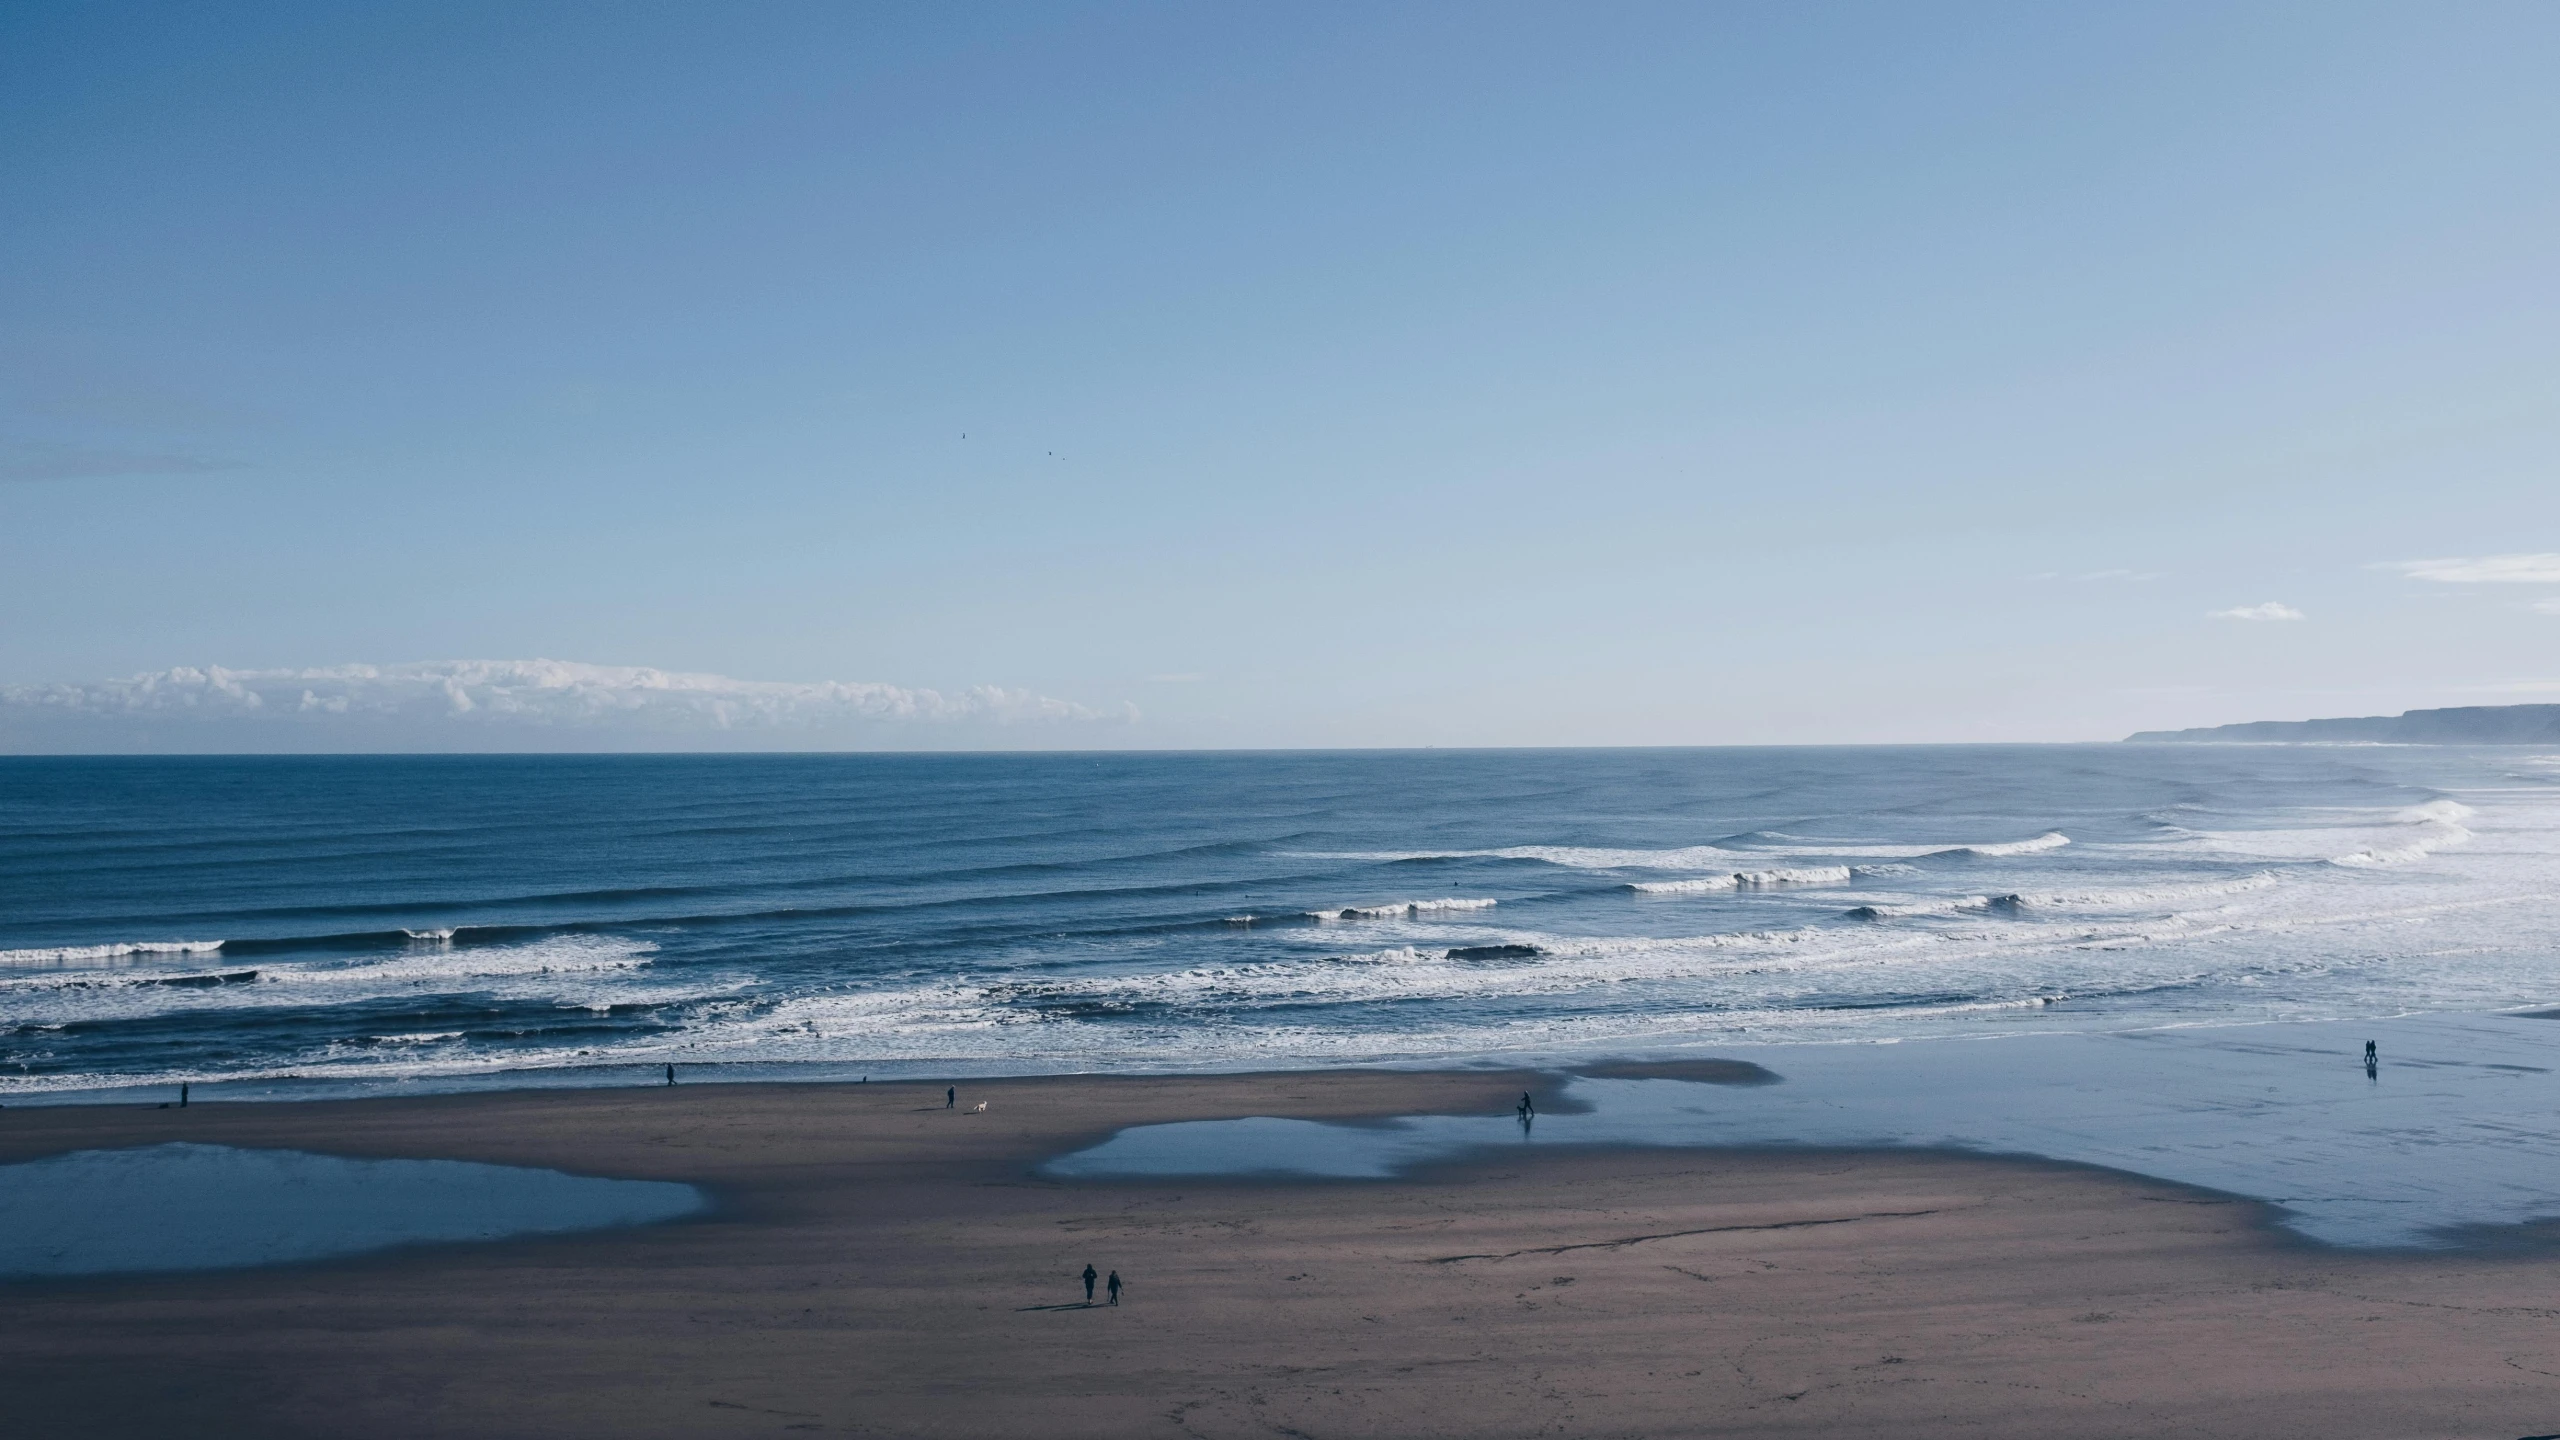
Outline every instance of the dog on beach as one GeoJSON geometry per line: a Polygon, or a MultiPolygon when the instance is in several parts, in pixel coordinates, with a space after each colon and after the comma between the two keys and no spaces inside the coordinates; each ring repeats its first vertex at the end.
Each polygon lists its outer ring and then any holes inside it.
{"type": "Polygon", "coordinates": [[[986,1112],[988,1108],[987,1102],[980,1102],[973,1106],[969,1113],[977,1114],[986,1112]]]}

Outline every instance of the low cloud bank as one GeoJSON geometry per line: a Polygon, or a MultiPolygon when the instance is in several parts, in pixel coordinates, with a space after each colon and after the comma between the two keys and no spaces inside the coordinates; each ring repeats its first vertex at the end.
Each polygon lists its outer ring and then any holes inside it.
{"type": "Polygon", "coordinates": [[[434,662],[254,670],[184,667],[95,683],[0,686],[0,739],[11,748],[333,750],[391,745],[419,749],[825,748],[837,744],[938,747],[1003,730],[1015,744],[1040,743],[1023,728],[1073,730],[1137,720],[1134,706],[1103,710],[1026,691],[984,685],[953,692],[869,682],[763,682],[717,675],[547,660],[434,662]]]}
{"type": "Polygon", "coordinates": [[[2475,557],[2450,557],[2384,563],[2383,568],[2396,570],[2413,578],[2452,584],[2503,583],[2560,584],[2560,553],[2521,553],[2475,557]]]}

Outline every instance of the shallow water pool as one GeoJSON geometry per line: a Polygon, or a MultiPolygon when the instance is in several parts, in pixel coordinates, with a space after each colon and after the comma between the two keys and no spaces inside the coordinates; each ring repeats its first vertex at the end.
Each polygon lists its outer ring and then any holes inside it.
{"type": "Polygon", "coordinates": [[[2560,1216],[2560,1022],[2513,1016],[2436,1016],[2365,1022],[2288,1024],[1882,1045],[1736,1047],[1719,1053],[1749,1057],[1781,1075],[1781,1083],[1733,1088],[1667,1079],[1573,1079],[1566,1093],[1586,1113],[1551,1113],[1525,1128],[1508,1116],[1415,1116],[1386,1125],[1345,1125],[1270,1118],[1137,1126],[1045,1167],[1059,1178],[1190,1176],[1376,1178],[1509,1145],[1940,1147],[2089,1163],[2269,1202],[2281,1224],[2316,1242],[2360,1248],[2424,1248],[2502,1240],[2498,1228],[2560,1216]],[[2378,1042],[2381,1062],[2369,1076],[2361,1060],[2365,1039],[2378,1042]]]}
{"type": "Polygon", "coordinates": [[[586,1178],[551,1170],[447,1160],[361,1160],[297,1151],[172,1142],[143,1148],[84,1151],[0,1167],[0,1279],[232,1268],[316,1260],[420,1243],[460,1242],[648,1224],[698,1213],[709,1203],[696,1187],[679,1183],[586,1178]]]}

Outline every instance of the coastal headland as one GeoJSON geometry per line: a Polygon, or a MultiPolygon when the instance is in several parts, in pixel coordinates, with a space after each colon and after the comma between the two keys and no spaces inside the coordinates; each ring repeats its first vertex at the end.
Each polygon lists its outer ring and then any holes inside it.
{"type": "Polygon", "coordinates": [[[63,1436],[1517,1436],[1987,1436],[2518,1437],[2560,1428],[2560,1254],[2537,1248],[2390,1255],[2321,1249],[2274,1229],[2257,1203],[2085,1166],[1929,1151],[1522,1149],[1372,1182],[1066,1182],[1042,1176],[1040,1162],[1135,1124],[1251,1115],[1358,1121],[1421,1113],[1508,1113],[1525,1089],[1554,1104],[1556,1077],[1516,1071],[1341,1071],[1157,1078],[1047,1078],[926,1084],[707,1084],[292,1103],[12,1108],[0,1113],[0,1161],[178,1140],[356,1156],[462,1159],[703,1186],[716,1203],[704,1217],[619,1231],[425,1247],[274,1269],[0,1285],[0,1380],[12,1433],[63,1436]],[[1128,1282],[1121,1305],[1086,1305],[1078,1275],[1088,1263],[1128,1282]]]}

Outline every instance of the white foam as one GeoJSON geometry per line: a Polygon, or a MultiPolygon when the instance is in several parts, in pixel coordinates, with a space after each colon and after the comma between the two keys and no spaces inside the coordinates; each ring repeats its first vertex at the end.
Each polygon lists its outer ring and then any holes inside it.
{"type": "Polygon", "coordinates": [[[1851,880],[1851,870],[1845,866],[1828,866],[1778,869],[1737,873],[1733,878],[1737,885],[1744,888],[1770,888],[1783,886],[1842,884],[1851,880]]]}
{"type": "MultiPolygon", "coordinates": [[[[2473,808],[2456,801],[2441,799],[2403,808],[2307,808],[2278,813],[2286,823],[2254,828],[2215,830],[2171,830],[2154,845],[2178,845],[2227,855],[2318,862],[2356,868],[2405,864],[2477,838],[2464,823],[2475,815],[2473,808]]],[[[2548,792],[2527,791],[2542,800],[2548,792]]],[[[2529,812],[2507,811],[2511,817],[2529,812]]]]}
{"type": "MultiPolygon", "coordinates": [[[[2099,929],[1999,922],[1968,929],[1899,930],[1840,925],[1666,938],[1569,936],[1502,930],[1484,938],[1538,948],[1535,960],[1487,971],[1414,946],[1240,964],[1203,964],[1168,973],[951,984],[922,993],[829,1001],[825,1044],[759,1020],[715,1045],[809,1044],[811,1059],[851,1042],[867,1054],[947,1055],[970,1034],[983,1034],[1007,1053],[1107,1053],[1115,1043],[1142,1041],[1153,1055],[1188,1054],[1199,1029],[1178,1017],[1202,1011],[1223,1014],[1213,1046],[1223,1056],[1311,1053],[1421,1053],[1460,1030],[1489,1043],[1529,1044],[1521,1023],[1449,1018],[1427,1035],[1414,1031],[1328,1033],[1328,1007],[1386,1002],[1550,1000],[1574,995],[1611,996],[1608,1014],[1538,1016],[1525,1027],[1538,1036],[1627,1037],[1656,1031],[1643,987],[1675,986],[1691,1030],[1734,1036],[1760,1031],[1847,1035],[1992,1013],[2044,1014],[2065,997],[2088,1000],[2219,982],[2245,986],[2257,975],[2321,976],[2339,967],[2337,934],[2425,918],[2409,907],[2335,914],[2274,914],[2256,918],[2159,916],[2099,929]],[[2259,951],[2196,951],[2196,944],[2249,935],[2280,938],[2298,932],[2297,959],[2279,961],[2259,951]],[[1165,1010],[1164,1023],[1133,1031],[1097,1024],[1152,1008],[1165,1010]],[[1911,996],[1886,1010],[1822,1008],[1869,994],[1911,996]],[[1964,1000],[1927,1003],[1928,994],[1964,995],[1964,1000]]],[[[1912,911],[1948,915],[1990,907],[1992,896],[1906,897],[1912,911]]]]}
{"type": "Polygon", "coordinates": [[[129,942],[82,946],[0,950],[0,965],[24,966],[93,963],[140,956],[205,954],[221,951],[226,941],[194,941],[129,942]]]}
{"type": "Polygon", "coordinates": [[[1773,839],[1789,842],[1783,845],[1760,845],[1740,853],[1746,856],[1838,857],[1853,859],[1902,860],[1963,856],[1994,858],[2057,849],[2072,843],[2067,836],[2051,831],[2022,841],[1958,843],[1890,843],[1824,839],[1771,831],[1766,833],[1773,839]]]}
{"type": "Polygon", "coordinates": [[[2040,909],[2080,909],[2121,910],[2248,893],[2272,888],[2280,883],[2280,877],[2273,871],[2263,871],[2233,880],[2129,888],[2031,893],[2018,896],[2021,904],[2040,909]]]}
{"type": "Polygon", "coordinates": [[[1313,918],[1321,920],[1372,920],[1401,918],[1422,914],[1472,911],[1495,907],[1499,901],[1489,898],[1451,898],[1402,902],[1380,905],[1307,912],[1313,918]]]}
{"type": "Polygon", "coordinates": [[[1705,869],[1728,869],[1750,857],[1747,852],[1706,845],[1661,849],[1645,849],[1533,845],[1491,849],[1360,852],[1305,852],[1308,858],[1395,863],[1420,860],[1486,858],[1538,861],[1567,868],[1595,870],[1636,869],[1692,870],[1705,869]]]}
{"type": "Polygon", "coordinates": [[[1484,858],[1531,860],[1579,870],[1735,870],[1753,860],[1792,856],[1897,859],[1951,856],[2001,857],[2055,849],[2072,842],[2057,831],[2024,840],[1951,845],[1943,843],[1901,844],[1824,840],[1778,834],[1774,837],[1795,843],[1780,845],[1702,845],[1656,849],[1532,845],[1476,850],[1348,852],[1304,852],[1308,858],[1368,861],[1390,863],[1420,860],[1484,858]]]}
{"type": "Polygon", "coordinates": [[[359,961],[264,962],[229,974],[228,983],[172,984],[165,982],[216,978],[212,972],[155,970],[147,972],[58,970],[0,978],[0,1012],[16,1025],[33,1028],[208,1011],[297,1010],[439,994],[485,994],[504,1000],[597,1009],[618,1005],[659,1003],[729,993],[745,982],[734,976],[691,976],[658,986],[636,983],[633,973],[652,963],[653,943],[614,937],[569,935],[504,946],[423,948],[359,961]]]}
{"type": "MultiPolygon", "coordinates": [[[[935,1058],[962,1052],[1091,1060],[1138,1047],[1158,1059],[1441,1054],[1580,1038],[1594,1043],[1677,1030],[1812,1032],[1871,1024],[1872,1010],[1809,1014],[1804,1002],[1877,985],[1969,994],[1963,1002],[1895,1006],[1900,1020],[2046,1009],[2064,994],[2109,994],[2194,977],[2193,965],[2165,952],[2146,965],[2137,953],[2107,957],[2114,981],[2084,977],[2067,985],[2049,967],[2060,936],[2019,934],[2034,927],[2003,925],[1975,934],[1826,926],[1657,939],[1571,937],[1505,931],[1502,938],[1544,951],[1526,964],[1491,968],[1446,960],[1444,952],[1407,945],[1366,952],[1193,967],[1146,974],[957,979],[785,1000],[767,1013],[745,1006],[685,1038],[683,1053],[706,1059],[935,1058]],[[1626,987],[1677,985],[1690,1000],[1673,1013],[1636,1000],[1611,1000],[1612,1012],[1481,1022],[1456,1013],[1389,1034],[1344,1027],[1321,1012],[1344,1005],[1647,994],[1626,987]],[[1184,1017],[1204,1011],[1223,1014],[1217,1026],[1194,1025],[1184,1017]]],[[[2093,947],[2138,943],[2128,931],[2076,936],[2093,947]]]]}
{"type": "Polygon", "coordinates": [[[648,964],[657,947],[651,942],[599,936],[567,935],[513,945],[434,948],[350,963],[281,967],[263,972],[281,984],[335,987],[391,985],[413,987],[450,983],[632,970],[648,964]]]}
{"type": "Polygon", "coordinates": [[[1043,1033],[1082,1023],[1076,1012],[1108,1018],[1148,1006],[1183,1011],[1206,1006],[1238,1013],[1322,1005],[1560,995],[1633,979],[1749,968],[1762,956],[1796,942],[1788,934],[1763,932],[1656,942],[1642,940],[1562,942],[1568,950],[1497,970],[1447,958],[1444,950],[1406,946],[1288,960],[1200,965],[1169,972],[940,982],[786,1001],[768,1015],[740,1017],[731,1025],[710,1027],[699,1039],[704,1047],[734,1055],[783,1049],[817,1055],[851,1037],[875,1052],[932,1054],[963,1032],[990,1032],[1029,1042],[1026,1026],[1037,1023],[1043,1033]],[[1061,1018],[1040,1019],[1031,1010],[1064,1012],[1061,1018]]]}
{"type": "Polygon", "coordinates": [[[1631,882],[1626,888],[1639,894],[1658,895],[1681,895],[1727,891],[1737,888],[1738,874],[1723,874],[1677,881],[1631,882]]]}
{"type": "Polygon", "coordinates": [[[1960,846],[1937,853],[1948,854],[1963,854],[1981,857],[1999,857],[2035,853],[2064,847],[2071,843],[2068,837],[2058,832],[2048,832],[2030,839],[2012,842],[1960,846]]]}
{"type": "Polygon", "coordinates": [[[1638,849],[1544,846],[1523,846],[1476,853],[1495,858],[1528,859],[1575,869],[1621,869],[1632,868],[1686,870],[1728,867],[1746,857],[1744,853],[1711,844],[1663,849],[1638,849]]]}
{"type": "Polygon", "coordinates": [[[1851,868],[1844,866],[1828,866],[1746,871],[1669,882],[1631,882],[1626,888],[1639,894],[1654,895],[1682,895],[1741,889],[1754,889],[1847,883],[1852,877],[1851,868]]]}
{"type": "Polygon", "coordinates": [[[2333,858],[2332,864],[2349,867],[2374,867],[2404,864],[2421,860],[2441,849],[2470,839],[2469,834],[2453,827],[2456,833],[2448,836],[2434,837],[2422,836],[2398,845],[2372,845],[2333,858]]]}
{"type": "Polygon", "coordinates": [[[2471,807],[2449,799],[2441,799],[2395,811],[2394,819],[2402,823],[2419,824],[2432,823],[2455,824],[2474,818],[2476,813],[2471,807]]]}
{"type": "Polygon", "coordinates": [[[2353,868],[2401,864],[2419,860],[2440,850],[2469,842],[2475,836],[2459,822],[2472,818],[2476,812],[2469,807],[2450,800],[2437,800],[2395,812],[2393,819],[2414,832],[2408,836],[2368,845],[2352,852],[2333,857],[2332,863],[2353,868]]]}
{"type": "Polygon", "coordinates": [[[1900,902],[1868,902],[1857,907],[1849,913],[1859,919],[1891,919],[1989,910],[1992,898],[1983,894],[1971,896],[1900,902]]]}

